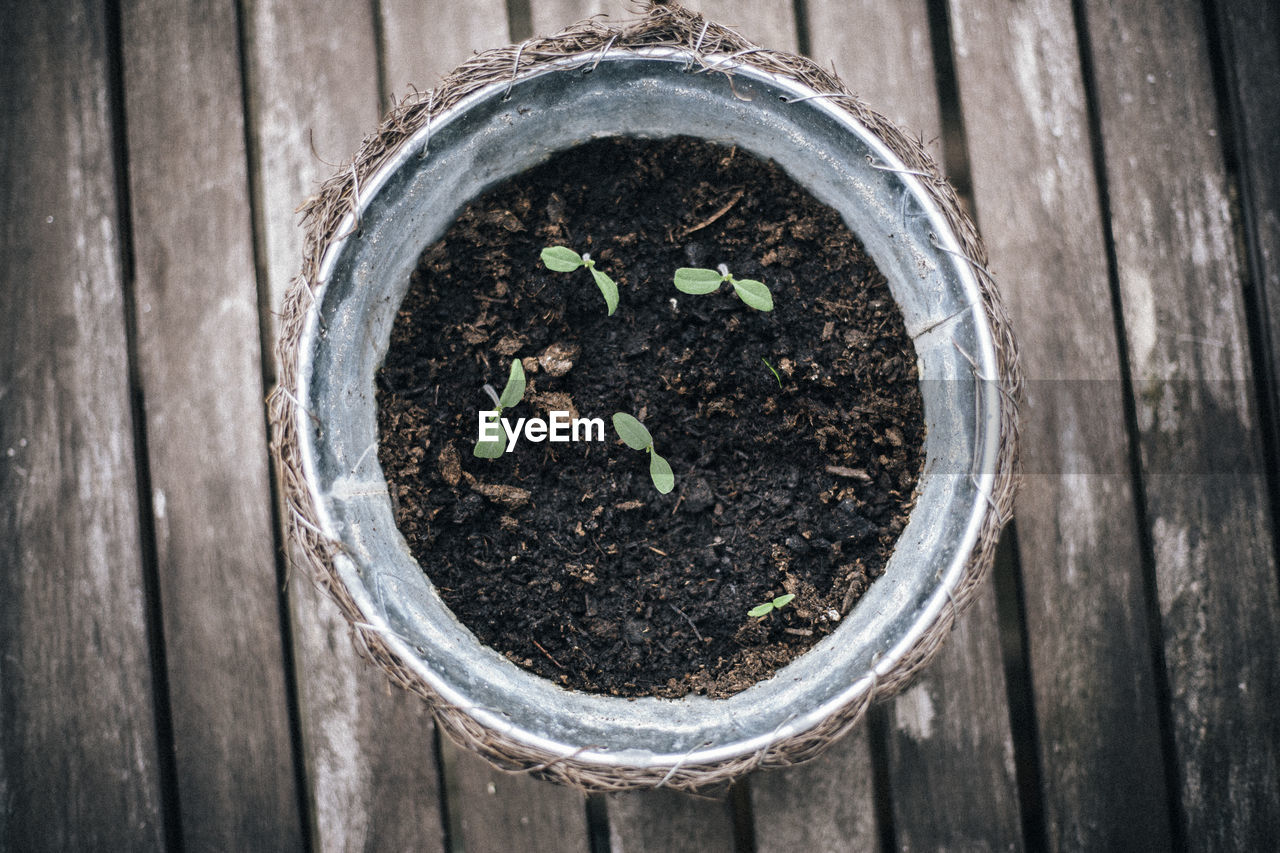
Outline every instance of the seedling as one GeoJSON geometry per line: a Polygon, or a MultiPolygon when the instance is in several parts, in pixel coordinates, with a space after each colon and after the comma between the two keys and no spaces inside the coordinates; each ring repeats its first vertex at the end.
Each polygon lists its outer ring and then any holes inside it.
{"type": "Polygon", "coordinates": [[[755,618],[762,618],[767,616],[776,610],[780,610],[792,601],[796,595],[788,593],[777,597],[771,600],[760,604],[748,611],[748,616],[755,618]]]}
{"type": "Polygon", "coordinates": [[[650,474],[655,487],[662,495],[671,492],[674,486],[674,475],[669,463],[654,450],[652,436],[644,425],[631,415],[619,412],[612,416],[613,426],[620,439],[634,450],[646,450],[650,455],[650,474]]]}
{"type": "MultiPolygon", "coordinates": [[[[508,381],[501,395],[497,394],[492,385],[486,383],[482,388],[494,401],[496,409],[487,419],[490,423],[500,422],[501,412],[518,404],[523,397],[526,387],[526,379],[521,361],[514,358],[511,364],[508,381]]],[[[477,441],[473,451],[475,456],[481,458],[496,458],[502,455],[506,448],[507,440],[504,430],[498,429],[498,439],[491,441],[477,441]]]]}
{"type": "Polygon", "coordinates": [[[597,286],[605,299],[609,315],[613,315],[618,303],[618,291],[615,282],[606,274],[596,268],[595,263],[587,252],[580,255],[575,251],[565,246],[554,246],[545,248],[541,252],[541,259],[548,269],[559,272],[571,272],[584,266],[589,269],[597,286]]]}
{"type": "Polygon", "coordinates": [[[782,381],[778,372],[766,359],[762,357],[761,360],[773,375],[777,381],[780,388],[782,387],[782,381]]]}
{"type": "Polygon", "coordinates": [[[717,270],[698,268],[679,268],[675,273],[674,282],[677,289],[687,294],[698,295],[714,292],[719,289],[722,283],[727,281],[741,300],[749,306],[757,310],[766,312],[773,310],[773,302],[771,292],[762,282],[748,279],[738,279],[731,275],[726,265],[720,264],[717,270]]]}

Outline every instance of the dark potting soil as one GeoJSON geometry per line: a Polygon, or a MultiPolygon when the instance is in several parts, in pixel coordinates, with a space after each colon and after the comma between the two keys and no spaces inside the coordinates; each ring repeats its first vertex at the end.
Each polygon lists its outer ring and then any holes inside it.
{"type": "Polygon", "coordinates": [[[380,460],[389,481],[400,531],[450,609],[483,641],[523,667],[569,688],[627,696],[730,695],[767,676],[829,634],[883,568],[907,517],[923,459],[923,419],[914,352],[884,279],[834,212],[813,199],[775,166],[733,149],[682,138],[660,141],[607,139],[570,150],[494,189],[468,207],[440,241],[425,251],[397,319],[378,383],[380,460]],[[559,410],[605,421],[605,442],[551,443],[520,439],[512,451],[490,461],[473,457],[479,410],[494,408],[481,386],[504,388],[512,358],[521,359],[529,381],[523,403],[502,413],[511,421],[559,410]],[[761,280],[772,290],[775,311],[749,309],[726,284],[716,293],[694,296],[676,291],[672,275],[679,266],[714,267],[723,262],[736,277],[761,280]],[[619,442],[609,419],[617,411],[643,420],[677,476],[673,492],[659,495],[648,475],[648,456],[619,442]],[[612,318],[588,271],[551,273],[538,258],[552,244],[586,252],[619,284],[620,304],[612,318]],[[796,598],[771,616],[750,618],[747,611],[786,592],[796,598]]]}

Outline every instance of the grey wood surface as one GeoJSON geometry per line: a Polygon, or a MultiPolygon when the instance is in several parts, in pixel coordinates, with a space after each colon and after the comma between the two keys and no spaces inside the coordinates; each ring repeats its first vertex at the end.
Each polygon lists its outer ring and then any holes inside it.
{"type": "Polygon", "coordinates": [[[1257,746],[1280,743],[1280,666],[1262,638],[1280,636],[1280,596],[1250,358],[1239,261],[1201,3],[1088,2],[1087,33],[1095,75],[1110,222],[1129,371],[1133,381],[1147,533],[1150,537],[1169,694],[1182,834],[1194,849],[1261,849],[1272,844],[1280,816],[1280,771],[1275,750],[1257,746]]]}
{"type": "Polygon", "coordinates": [[[289,710],[292,686],[287,678],[269,484],[257,286],[255,279],[235,9],[226,6],[200,10],[158,0],[132,0],[121,7],[129,192],[133,239],[138,368],[143,395],[159,585],[183,843],[193,849],[298,848],[305,833],[300,813],[289,710]]]}
{"type": "Polygon", "coordinates": [[[924,140],[931,155],[941,164],[943,153],[940,142],[941,124],[927,0],[911,0],[890,4],[867,0],[851,0],[843,3],[811,3],[807,5],[805,30],[809,33],[809,57],[825,68],[833,68],[849,88],[877,111],[924,140]]]}
{"type": "Polygon", "coordinates": [[[1026,5],[979,0],[951,3],[952,36],[977,217],[1018,332],[1027,384],[1022,456],[1025,475],[1015,511],[1034,700],[1047,842],[1052,849],[1161,848],[1169,844],[1169,823],[1149,625],[1146,616],[1141,549],[1128,466],[1122,370],[1111,309],[1104,232],[1092,156],[1085,90],[1069,2],[1035,2],[1026,5]]]}
{"type": "Polygon", "coordinates": [[[446,74],[476,51],[502,46],[510,41],[505,0],[471,0],[461,3],[444,0],[378,0],[382,92],[396,102],[413,90],[425,92],[437,84],[446,74]]]}
{"type": "Polygon", "coordinates": [[[0,3],[0,508],[0,849],[736,850],[1013,849],[1267,849],[1280,823],[1280,670],[1274,663],[1280,604],[1275,545],[1278,343],[1280,12],[1259,0],[1027,0],[704,1],[690,4],[772,48],[806,49],[872,104],[932,140],[970,193],[1020,340],[1028,378],[1022,490],[1002,661],[990,588],[918,683],[810,765],[749,776],[731,801],[663,791],[596,798],[492,768],[438,739],[425,706],[356,657],[337,610],[296,570],[282,592],[261,398],[273,379],[274,312],[302,257],[294,209],[353,152],[394,96],[428,88],[473,50],[556,29],[596,11],[631,18],[626,0],[376,0],[372,4],[253,0],[218,7],[147,0],[0,3]]]}
{"type": "MultiPolygon", "coordinates": [[[[953,849],[985,844],[1001,849],[1021,849],[1021,825],[994,587],[989,583],[956,627],[936,661],[901,695],[889,700],[886,750],[893,842],[903,849],[953,849]]],[[[844,4],[821,4],[810,12],[811,56],[822,65],[836,67],[852,90],[878,110],[903,121],[905,129],[924,140],[938,140],[943,136],[926,2],[883,4],[863,1],[844,4]]],[[[935,143],[930,152],[942,163],[945,152],[935,143]]]]}
{"type": "Polygon", "coordinates": [[[689,0],[684,6],[734,30],[747,39],[774,49],[795,52],[799,50],[799,28],[795,14],[795,4],[786,0],[689,0]]]}
{"type": "Polygon", "coordinates": [[[501,771],[442,737],[441,748],[446,757],[444,773],[450,796],[448,803],[453,848],[472,852],[481,851],[560,849],[574,851],[588,849],[588,823],[586,797],[578,791],[526,776],[501,771]]]}
{"type": "Polygon", "coordinates": [[[990,848],[1020,851],[1024,846],[1017,794],[1013,750],[996,627],[994,594],[990,587],[955,626],[939,659],[908,690],[886,702],[888,783],[893,816],[893,839],[902,850],[917,850],[990,848]]]}
{"type": "MultiPolygon", "coordinates": [[[[626,0],[527,0],[530,13],[531,36],[547,36],[562,29],[575,22],[597,15],[605,15],[610,24],[635,18],[635,11],[626,0]]],[[[514,32],[512,37],[519,37],[514,32]]]]}
{"type": "Polygon", "coordinates": [[[755,774],[749,777],[755,847],[757,853],[796,853],[800,851],[860,852],[880,850],[881,828],[878,820],[868,728],[866,720],[813,761],[781,770],[755,774]]]}
{"type": "Polygon", "coordinates": [[[585,853],[589,851],[586,800],[582,794],[572,789],[537,780],[525,775],[499,772],[471,753],[447,741],[442,744],[454,794],[450,800],[457,835],[453,840],[454,848],[469,853],[505,853],[512,850],[554,850],[566,853],[585,853]]]}
{"type": "MultiPolygon", "coordinates": [[[[389,686],[385,677],[357,656],[350,641],[348,627],[334,605],[311,583],[300,564],[291,571],[288,588],[298,672],[298,703],[314,848],[321,850],[440,850],[444,836],[433,724],[419,699],[389,686]]],[[[332,3],[309,7],[287,0],[253,0],[246,5],[243,23],[250,129],[253,151],[260,284],[272,309],[281,304],[286,287],[301,265],[302,245],[294,209],[357,148],[362,137],[373,130],[381,114],[373,7],[332,3]]]]}
{"type": "Polygon", "coordinates": [[[58,8],[0,4],[5,27],[0,74],[0,370],[0,849],[21,850],[160,848],[166,843],[164,777],[154,704],[139,487],[131,398],[125,270],[121,262],[127,247],[120,214],[108,22],[100,6],[89,2],[58,8]]]}
{"type": "Polygon", "coordinates": [[[676,853],[730,853],[738,849],[735,842],[733,806],[728,791],[720,789],[706,796],[697,796],[670,790],[631,792],[610,795],[606,798],[611,853],[637,853],[641,851],[668,851],[676,853]]]}
{"type": "MultiPolygon", "coordinates": [[[[1259,359],[1254,360],[1265,409],[1264,423],[1271,439],[1266,451],[1271,459],[1280,449],[1280,168],[1275,167],[1280,161],[1280,6],[1267,0],[1222,0],[1211,5],[1220,36],[1226,107],[1232,121],[1227,133],[1236,172],[1234,188],[1238,194],[1247,261],[1246,309],[1251,316],[1253,339],[1259,359]]],[[[1271,482],[1273,525],[1280,510],[1280,487],[1271,482]]]]}
{"type": "MultiPolygon", "coordinates": [[[[795,51],[798,46],[796,20],[792,3],[778,0],[691,0],[682,5],[736,30],[748,39],[755,39],[776,49],[795,51]]],[[[610,24],[637,17],[636,5],[625,0],[529,0],[533,34],[548,35],[580,20],[597,15],[604,15],[610,24]]]]}

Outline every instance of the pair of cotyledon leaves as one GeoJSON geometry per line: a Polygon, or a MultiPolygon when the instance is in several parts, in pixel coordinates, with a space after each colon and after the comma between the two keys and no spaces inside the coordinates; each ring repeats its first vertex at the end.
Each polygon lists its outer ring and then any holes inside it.
{"type": "Polygon", "coordinates": [[[794,599],[796,595],[788,593],[765,602],[755,607],[748,611],[748,616],[756,618],[761,618],[768,615],[775,610],[779,610],[794,599]]]}
{"type": "MultiPolygon", "coordinates": [[[[737,279],[727,272],[698,268],[678,268],[673,280],[677,289],[692,296],[714,292],[727,280],[741,300],[754,309],[767,312],[773,310],[773,302],[770,290],[761,282],[749,279],[737,279]]],[[[561,272],[570,272],[584,266],[589,269],[606,302],[609,316],[613,315],[618,303],[618,292],[616,284],[609,276],[596,268],[593,260],[565,246],[553,246],[542,250],[541,259],[550,270],[561,272]]]]}
{"type": "Polygon", "coordinates": [[[693,295],[699,295],[713,292],[719,289],[723,282],[728,281],[740,299],[749,306],[760,311],[766,312],[773,310],[773,301],[769,288],[760,281],[748,279],[737,279],[728,272],[698,268],[678,268],[674,278],[676,288],[682,292],[693,295]]]}
{"type": "Polygon", "coordinates": [[[584,256],[567,247],[561,246],[555,246],[542,249],[541,259],[549,269],[559,272],[571,272],[585,265],[591,273],[606,302],[609,316],[616,310],[619,298],[616,284],[607,274],[595,268],[595,262],[589,256],[584,256]]]}
{"type": "Polygon", "coordinates": [[[674,474],[668,462],[654,450],[653,439],[646,427],[636,418],[628,414],[619,412],[612,415],[612,421],[615,431],[621,440],[634,450],[648,451],[650,455],[650,475],[656,489],[663,494],[671,492],[674,486],[674,474]]]}

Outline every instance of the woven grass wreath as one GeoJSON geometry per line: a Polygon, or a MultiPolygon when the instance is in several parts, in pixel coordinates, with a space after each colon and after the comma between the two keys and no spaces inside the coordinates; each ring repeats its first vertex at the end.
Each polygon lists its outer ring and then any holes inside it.
{"type": "Polygon", "coordinates": [[[498,766],[593,791],[665,786],[691,790],[720,783],[758,767],[789,765],[812,757],[856,724],[872,700],[896,693],[931,658],[991,567],[998,534],[1009,517],[1013,494],[1019,380],[1015,346],[976,231],[922,145],[861,103],[838,79],[806,59],[752,45],[732,31],[672,5],[651,5],[640,20],[616,28],[586,21],[552,36],[477,54],[430,92],[408,96],[302,210],[306,239],[302,270],[286,297],[278,351],[280,383],[269,399],[274,448],[286,494],[290,532],[312,575],[349,620],[356,648],[400,686],[425,698],[444,732],[498,766]],[[917,353],[926,424],[925,461],[910,517],[883,575],[826,638],[770,678],[728,698],[626,699],[568,690],[525,671],[479,642],[450,612],[399,534],[378,456],[374,374],[385,355],[394,319],[419,256],[478,192],[582,141],[607,136],[657,137],[676,134],[725,140],[775,163],[840,214],[887,278],[917,353]]]}

